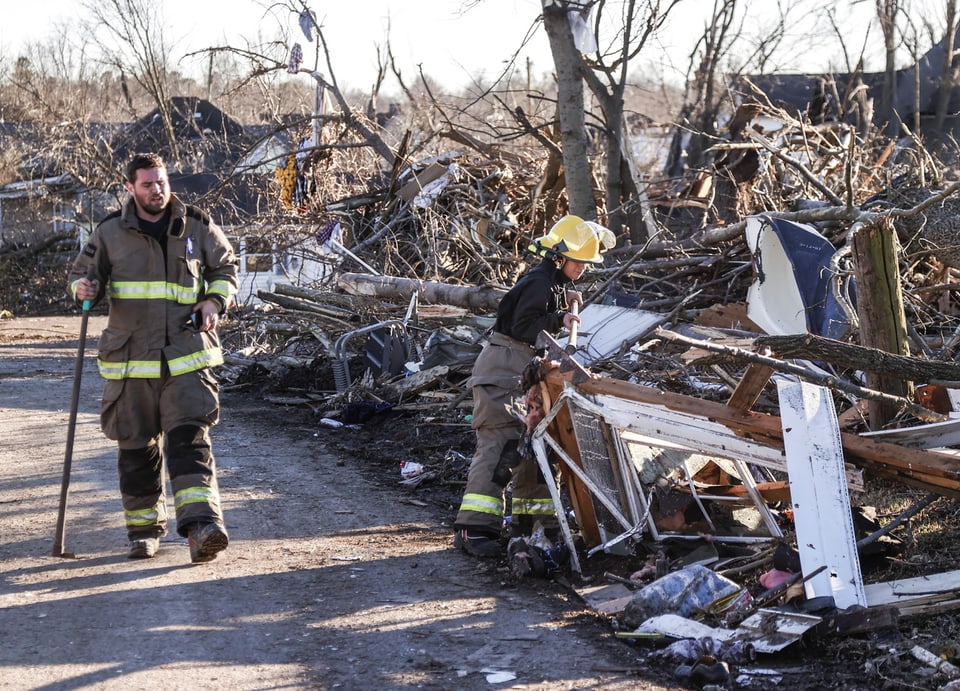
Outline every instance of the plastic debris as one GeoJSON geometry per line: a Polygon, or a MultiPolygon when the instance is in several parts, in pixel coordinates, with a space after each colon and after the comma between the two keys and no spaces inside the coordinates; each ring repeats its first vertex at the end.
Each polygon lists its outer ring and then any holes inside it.
{"type": "Polygon", "coordinates": [[[425,469],[423,465],[417,462],[409,461],[405,461],[400,462],[400,471],[403,479],[408,479],[422,475],[425,469]]]}
{"type": "Polygon", "coordinates": [[[493,684],[503,683],[515,680],[517,678],[515,673],[505,671],[487,670],[482,670],[486,675],[485,679],[488,683],[493,684]]]}
{"type": "Polygon", "coordinates": [[[659,614],[672,613],[688,618],[699,612],[708,610],[715,601],[735,593],[741,589],[737,583],[701,565],[693,565],[676,571],[654,581],[635,593],[625,608],[623,618],[624,622],[628,627],[636,628],[649,618],[659,614]]]}
{"type": "Polygon", "coordinates": [[[303,55],[302,48],[299,43],[296,43],[292,46],[288,62],[287,72],[294,74],[298,73],[303,60],[303,55]]]}
{"type": "Polygon", "coordinates": [[[299,16],[299,25],[308,42],[313,42],[313,37],[312,33],[313,29],[316,24],[316,15],[312,10],[304,9],[299,16]]]}
{"type": "Polygon", "coordinates": [[[400,462],[400,471],[401,477],[400,484],[407,486],[415,487],[427,480],[433,479],[436,475],[434,471],[429,471],[420,463],[406,460],[400,462]]]}
{"type": "Polygon", "coordinates": [[[795,574],[789,571],[785,571],[776,569],[771,569],[760,576],[759,581],[762,586],[767,589],[775,588],[792,579],[795,574]]]}
{"type": "Polygon", "coordinates": [[[652,653],[653,658],[666,659],[675,662],[695,662],[706,656],[710,656],[719,660],[736,664],[756,661],[756,652],[752,642],[741,640],[721,640],[710,637],[680,639],[659,651],[652,653]]]}

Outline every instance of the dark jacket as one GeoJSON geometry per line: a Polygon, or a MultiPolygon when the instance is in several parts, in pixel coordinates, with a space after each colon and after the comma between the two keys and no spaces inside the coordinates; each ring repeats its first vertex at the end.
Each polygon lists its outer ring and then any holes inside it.
{"type": "Polygon", "coordinates": [[[535,343],[539,331],[545,331],[552,335],[557,335],[562,328],[564,315],[568,308],[566,291],[575,289],[574,285],[551,260],[544,259],[539,265],[522,276],[501,300],[498,308],[494,331],[531,345],[535,343]]]}

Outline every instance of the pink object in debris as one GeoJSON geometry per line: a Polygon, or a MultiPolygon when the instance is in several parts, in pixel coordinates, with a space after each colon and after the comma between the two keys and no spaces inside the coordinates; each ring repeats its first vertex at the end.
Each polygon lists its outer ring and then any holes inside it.
{"type": "Polygon", "coordinates": [[[795,575],[791,572],[776,569],[772,569],[760,576],[759,581],[762,586],[767,589],[773,589],[789,580],[795,575]]]}

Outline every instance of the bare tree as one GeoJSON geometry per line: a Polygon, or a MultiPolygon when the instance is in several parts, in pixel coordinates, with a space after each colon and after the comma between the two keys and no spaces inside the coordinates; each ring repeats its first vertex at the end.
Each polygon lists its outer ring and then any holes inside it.
{"type": "Polygon", "coordinates": [[[942,132],[948,112],[952,93],[960,82],[960,55],[958,55],[957,40],[958,19],[957,14],[957,0],[946,0],[946,24],[943,43],[944,56],[943,71],[940,78],[938,97],[935,113],[934,131],[942,132]]]}
{"type": "Polygon", "coordinates": [[[165,39],[165,27],[159,4],[146,0],[84,0],[83,5],[92,17],[92,34],[105,62],[120,74],[121,88],[130,106],[131,114],[136,116],[127,79],[134,79],[153,100],[163,122],[172,166],[179,167],[181,162],[180,148],[173,127],[173,114],[170,107],[171,59],[171,46],[165,39]]]}
{"type": "Polygon", "coordinates": [[[880,99],[878,114],[885,124],[885,130],[888,135],[895,136],[899,130],[900,124],[894,111],[894,98],[896,90],[896,60],[897,42],[896,37],[897,19],[902,10],[902,4],[900,0],[875,0],[877,18],[882,33],[884,48],[884,76],[880,99]]]}
{"type": "Polygon", "coordinates": [[[584,112],[584,67],[580,52],[576,46],[568,14],[584,12],[584,4],[557,0],[543,0],[544,27],[549,39],[556,75],[558,92],[557,101],[557,112],[560,128],[563,168],[570,211],[574,214],[590,219],[596,219],[596,210],[588,152],[584,112]]]}
{"type": "MultiPolygon", "coordinates": [[[[608,51],[602,52],[598,49],[594,57],[586,59],[585,79],[592,93],[598,100],[602,114],[606,139],[606,188],[605,203],[608,226],[618,231],[626,226],[638,232],[643,222],[636,201],[640,195],[627,139],[624,118],[625,93],[628,86],[629,68],[652,36],[660,29],[678,0],[663,2],[659,0],[629,0],[623,3],[620,25],[623,27],[608,51]],[[633,211],[629,217],[624,209],[633,211]]],[[[606,3],[600,2],[594,32],[599,36],[601,15],[606,3]]],[[[635,231],[632,238],[636,242],[642,238],[635,231]]]]}

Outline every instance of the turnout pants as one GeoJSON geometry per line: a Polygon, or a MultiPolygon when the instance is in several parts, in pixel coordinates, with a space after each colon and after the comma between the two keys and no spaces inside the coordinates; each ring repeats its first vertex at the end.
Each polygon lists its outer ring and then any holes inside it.
{"type": "MultiPolygon", "coordinates": [[[[534,355],[534,349],[528,345],[495,332],[476,360],[470,381],[474,402],[472,425],[476,433],[477,444],[468,475],[467,483],[455,524],[458,529],[467,528],[486,532],[495,537],[500,535],[504,519],[504,488],[494,480],[494,474],[506,444],[516,444],[522,433],[522,421],[510,411],[518,409],[521,374],[534,355]]],[[[511,513],[514,523],[530,525],[535,518],[554,516],[554,506],[548,489],[533,458],[524,458],[514,471],[511,483],[511,513]]]]}
{"type": "Polygon", "coordinates": [[[164,470],[165,464],[173,494],[177,533],[186,538],[191,524],[201,522],[223,523],[215,463],[208,429],[219,421],[218,383],[210,372],[202,370],[173,377],[166,373],[159,379],[108,380],[105,386],[101,422],[105,436],[118,442],[118,466],[121,496],[128,538],[159,537],[167,533],[167,515],[164,470]]]}

